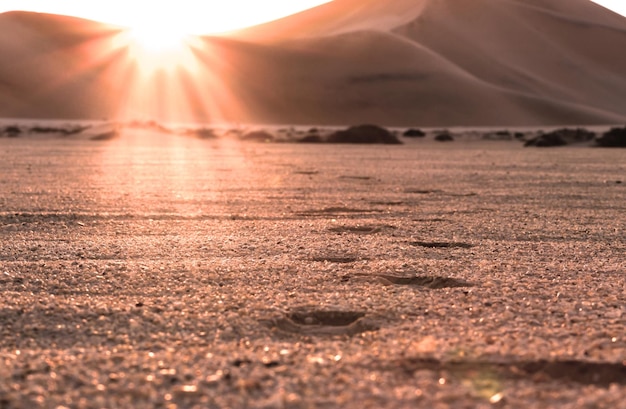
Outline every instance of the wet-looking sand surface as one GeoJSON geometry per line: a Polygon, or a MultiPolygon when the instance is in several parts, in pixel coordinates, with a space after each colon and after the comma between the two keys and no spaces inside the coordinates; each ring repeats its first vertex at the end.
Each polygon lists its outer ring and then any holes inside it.
{"type": "Polygon", "coordinates": [[[624,408],[626,400],[626,157],[623,150],[565,147],[554,150],[525,149],[516,141],[458,141],[448,144],[419,140],[399,146],[269,144],[197,139],[127,129],[118,139],[97,141],[56,138],[4,138],[0,144],[0,408],[164,407],[243,408],[517,407],[521,408],[580,407],[624,408]]]}

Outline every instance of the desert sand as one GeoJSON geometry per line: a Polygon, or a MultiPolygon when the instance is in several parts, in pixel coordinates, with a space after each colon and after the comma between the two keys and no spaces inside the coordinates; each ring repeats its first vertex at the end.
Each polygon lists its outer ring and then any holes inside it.
{"type": "Polygon", "coordinates": [[[587,0],[547,0],[521,1],[499,0],[336,0],[320,7],[271,23],[223,36],[198,38],[189,46],[193,57],[183,66],[148,77],[133,57],[132,46],[119,40],[123,29],[74,18],[17,12],[0,14],[0,117],[100,119],[132,115],[170,121],[341,125],[372,123],[390,126],[505,126],[619,124],[626,123],[626,56],[626,19],[587,0]]]}
{"type": "Polygon", "coordinates": [[[623,408],[626,401],[626,268],[625,249],[626,158],[621,150],[571,146],[550,149],[524,148],[519,140],[487,141],[467,137],[446,144],[427,138],[403,138],[404,145],[269,144],[158,133],[150,129],[125,128],[113,139],[95,141],[78,134],[43,134],[0,139],[0,402],[2,408],[178,407],[183,408],[404,408],[408,407],[623,408]]]}
{"type": "Polygon", "coordinates": [[[626,157],[623,149],[598,148],[599,138],[614,125],[620,126],[603,144],[624,145],[626,114],[626,19],[585,0],[336,0],[312,10],[228,35],[192,38],[179,65],[150,67],[138,57],[123,28],[70,17],[18,12],[0,14],[0,119],[0,145],[0,408],[460,408],[626,408],[626,157]],[[357,124],[378,124],[390,129],[367,127],[344,129],[357,124]],[[347,143],[365,139],[377,145],[347,143]]]}

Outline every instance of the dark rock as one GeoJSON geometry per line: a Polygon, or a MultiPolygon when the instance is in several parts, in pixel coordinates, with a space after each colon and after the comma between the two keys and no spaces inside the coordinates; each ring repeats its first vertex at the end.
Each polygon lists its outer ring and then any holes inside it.
{"type": "Polygon", "coordinates": [[[187,132],[188,135],[194,136],[200,139],[213,139],[217,138],[217,134],[216,136],[214,129],[203,128],[199,128],[201,129],[194,129],[187,132]]]}
{"type": "Polygon", "coordinates": [[[419,137],[417,138],[425,137],[426,135],[426,133],[419,129],[416,129],[412,128],[407,130],[403,133],[404,138],[405,137],[419,137]]]}
{"type": "Polygon", "coordinates": [[[90,140],[95,141],[106,141],[114,139],[118,137],[120,133],[116,130],[112,130],[112,131],[102,133],[91,137],[90,140]]]}
{"type": "Polygon", "coordinates": [[[435,141],[444,142],[449,142],[454,141],[454,137],[448,132],[445,132],[437,134],[434,139],[435,141]]]}
{"type": "Polygon", "coordinates": [[[273,135],[265,131],[254,131],[243,134],[239,137],[241,141],[262,142],[271,142],[275,139],[273,135]]]}
{"type": "Polygon", "coordinates": [[[348,129],[335,132],[328,136],[327,142],[332,143],[374,144],[402,144],[402,142],[393,134],[387,129],[374,125],[361,125],[348,128],[348,129]]]}
{"type": "Polygon", "coordinates": [[[297,140],[297,142],[302,143],[322,143],[323,141],[322,137],[318,134],[309,134],[297,140]]]}
{"type": "Polygon", "coordinates": [[[9,137],[16,137],[22,133],[21,129],[19,127],[15,126],[7,126],[4,130],[4,132],[3,133],[7,135],[9,137]]]}
{"type": "Polygon", "coordinates": [[[561,136],[557,134],[551,133],[537,136],[525,142],[524,146],[527,147],[533,146],[538,147],[550,147],[563,146],[567,145],[567,141],[561,136]]]}
{"type": "Polygon", "coordinates": [[[595,137],[595,133],[582,128],[572,129],[564,128],[540,135],[525,142],[524,146],[547,147],[565,146],[571,143],[589,142],[595,137]]]}
{"type": "Polygon", "coordinates": [[[86,130],[90,128],[90,126],[76,126],[76,127],[64,129],[62,133],[67,136],[81,133],[86,130]]]}
{"type": "Polygon", "coordinates": [[[601,137],[596,140],[597,145],[603,147],[626,147],[626,127],[622,128],[614,128],[609,131],[605,133],[601,137]]]}
{"type": "Polygon", "coordinates": [[[64,129],[60,128],[50,127],[35,126],[30,129],[31,134],[32,133],[64,133],[64,129]]]}
{"type": "Polygon", "coordinates": [[[482,139],[486,140],[499,141],[506,140],[510,140],[513,138],[513,134],[510,131],[506,130],[499,130],[501,131],[489,132],[482,134],[482,139]]]}

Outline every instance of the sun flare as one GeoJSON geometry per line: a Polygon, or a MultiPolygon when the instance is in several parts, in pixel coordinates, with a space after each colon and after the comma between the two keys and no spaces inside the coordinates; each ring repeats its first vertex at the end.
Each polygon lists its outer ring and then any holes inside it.
{"type": "Polygon", "coordinates": [[[144,74],[163,69],[168,70],[184,66],[189,69],[192,64],[191,57],[191,48],[197,37],[189,33],[182,24],[176,25],[171,22],[164,24],[158,20],[152,21],[143,21],[130,27],[122,33],[121,44],[129,50],[131,56],[140,70],[144,74]]]}
{"type": "Polygon", "coordinates": [[[186,46],[186,40],[191,36],[181,28],[170,27],[153,24],[144,24],[135,26],[130,28],[128,33],[130,38],[137,46],[143,48],[146,52],[157,53],[165,53],[170,51],[174,51],[179,48],[186,46]]]}

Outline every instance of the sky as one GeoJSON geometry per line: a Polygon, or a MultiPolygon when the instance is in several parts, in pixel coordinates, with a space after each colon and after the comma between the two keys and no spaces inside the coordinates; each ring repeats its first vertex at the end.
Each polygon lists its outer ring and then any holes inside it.
{"type": "Polygon", "coordinates": [[[133,28],[144,25],[154,25],[166,22],[173,25],[177,29],[184,29],[189,34],[206,34],[226,31],[261,23],[283,17],[329,1],[329,0],[227,0],[198,1],[194,0],[156,1],[152,0],[115,0],[97,1],[75,0],[0,0],[0,13],[13,10],[32,11],[75,16],[133,28]]]}
{"type": "MultiPolygon", "coordinates": [[[[189,34],[201,34],[216,33],[244,27],[283,17],[328,1],[328,0],[217,0],[210,1],[186,0],[165,1],[135,0],[115,0],[97,1],[75,0],[0,0],[0,12],[15,10],[24,10],[71,15],[129,27],[147,26],[157,27],[165,21],[176,31],[185,31],[189,34]]],[[[626,16],[626,0],[594,0],[595,2],[626,16]]]]}
{"type": "Polygon", "coordinates": [[[594,2],[625,16],[626,16],[626,1],[624,0],[593,0],[594,2]]]}

